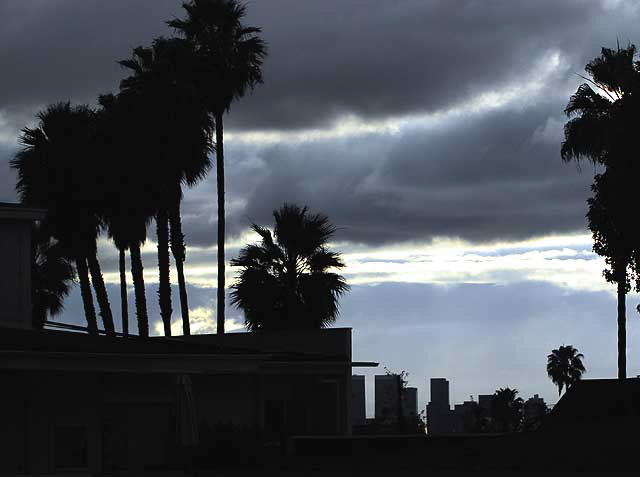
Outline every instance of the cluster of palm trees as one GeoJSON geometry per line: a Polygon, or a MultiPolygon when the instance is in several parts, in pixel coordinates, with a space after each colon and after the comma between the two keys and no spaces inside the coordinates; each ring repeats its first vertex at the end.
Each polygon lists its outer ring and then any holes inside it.
{"type": "Polygon", "coordinates": [[[640,176],[640,163],[635,157],[636,151],[637,119],[640,114],[640,62],[636,61],[636,49],[634,45],[623,48],[615,49],[603,48],[600,56],[588,63],[585,69],[587,73],[585,81],[570,99],[565,112],[570,119],[565,126],[565,140],[562,145],[561,154],[564,161],[580,161],[585,159],[601,167],[602,172],[595,174],[587,217],[594,241],[594,251],[605,258],[607,268],[604,272],[605,280],[617,284],[618,358],[618,378],[626,379],[626,294],[633,288],[640,291],[640,226],[634,217],[635,193],[640,176]]]}
{"type": "Polygon", "coordinates": [[[89,333],[96,335],[99,331],[92,291],[93,286],[103,327],[107,335],[115,335],[114,319],[97,255],[97,238],[105,231],[119,250],[123,332],[126,336],[129,328],[126,276],[126,251],[130,256],[139,336],[148,336],[149,329],[141,252],[151,221],[156,223],[159,276],[159,303],[165,334],[170,336],[172,310],[170,276],[170,254],[174,259],[178,280],[184,335],[190,334],[188,301],[184,275],[185,243],[181,224],[180,205],[184,187],[191,187],[203,179],[211,168],[210,153],[215,149],[218,192],[218,333],[224,333],[225,256],[223,117],[233,102],[262,81],[261,67],[267,47],[259,35],[261,29],[242,25],[246,7],[234,0],[191,0],[183,5],[187,17],[167,22],[178,33],[174,38],[156,38],[150,46],[134,48],[131,58],[118,62],[130,73],[121,83],[118,93],[99,96],[96,107],[62,102],[50,105],[37,115],[38,125],[22,129],[21,148],[11,163],[18,173],[17,190],[23,203],[44,208],[48,211],[36,234],[34,271],[39,271],[51,282],[34,293],[34,319],[40,323],[59,310],[70,283],[77,273],[89,333]]]}

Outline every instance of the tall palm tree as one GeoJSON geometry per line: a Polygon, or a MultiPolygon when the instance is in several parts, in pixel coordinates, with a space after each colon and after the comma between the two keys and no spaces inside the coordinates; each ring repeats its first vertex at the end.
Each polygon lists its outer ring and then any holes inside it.
{"type": "Polygon", "coordinates": [[[178,275],[184,335],[190,334],[188,302],[184,274],[185,246],[180,217],[180,202],[182,198],[182,185],[193,186],[205,177],[211,166],[209,155],[213,125],[204,100],[200,94],[202,88],[197,87],[199,65],[192,44],[185,40],[157,38],[149,48],[139,47],[133,50],[132,58],[119,62],[133,73],[121,83],[121,93],[139,105],[134,115],[142,126],[141,130],[142,142],[147,146],[142,162],[150,166],[146,173],[151,173],[154,179],[146,193],[153,197],[158,241],[158,257],[160,278],[159,299],[165,334],[171,335],[171,291],[169,269],[169,244],[173,253],[178,275]]]}
{"type": "Polygon", "coordinates": [[[618,375],[620,379],[626,378],[626,294],[631,290],[631,280],[638,277],[638,266],[632,262],[637,257],[640,232],[638,222],[629,219],[635,213],[636,191],[635,176],[629,173],[630,168],[613,165],[608,167],[604,173],[596,175],[592,186],[593,196],[588,199],[589,209],[587,214],[588,222],[594,241],[593,250],[605,259],[606,268],[602,274],[608,282],[615,283],[617,287],[618,349],[618,375]]]}
{"type": "Polygon", "coordinates": [[[338,253],[329,251],[326,246],[336,229],[323,214],[308,214],[306,208],[286,204],[274,213],[275,223],[273,234],[269,229],[253,224],[253,230],[262,237],[261,245],[249,245],[241,250],[238,258],[231,261],[232,266],[241,267],[236,284],[232,286],[232,303],[244,311],[246,325],[249,330],[274,330],[308,328],[314,329],[326,327],[335,322],[339,314],[338,300],[349,288],[343,277],[331,271],[345,266],[338,253]]]}
{"type": "Polygon", "coordinates": [[[119,252],[119,265],[121,288],[122,326],[124,335],[128,336],[128,302],[126,280],[126,251],[129,250],[134,287],[136,315],[139,336],[148,336],[149,330],[142,262],[139,249],[147,239],[147,227],[156,211],[147,193],[152,178],[148,170],[148,165],[141,158],[148,147],[144,140],[144,136],[139,134],[140,126],[136,112],[137,104],[133,96],[107,94],[99,96],[100,114],[101,149],[105,164],[109,164],[106,183],[110,185],[102,213],[109,237],[113,240],[119,252]]]}
{"type": "Polygon", "coordinates": [[[243,26],[242,20],[246,12],[245,6],[236,0],[192,0],[182,4],[188,16],[184,19],[175,19],[167,23],[185,36],[195,47],[204,60],[202,71],[207,82],[207,107],[215,118],[218,219],[217,226],[218,283],[217,288],[217,332],[223,335],[225,326],[225,218],[224,139],[223,115],[228,112],[233,101],[243,97],[246,93],[262,81],[262,64],[267,52],[265,43],[259,36],[260,28],[243,26]]]}
{"type": "Polygon", "coordinates": [[[632,178],[639,177],[640,165],[635,158],[636,117],[640,109],[640,66],[635,60],[636,49],[633,44],[625,48],[609,49],[603,48],[600,56],[588,63],[585,69],[588,75],[586,83],[582,84],[570,99],[565,111],[570,120],[564,125],[565,140],[562,144],[561,154],[564,161],[587,159],[606,168],[605,175],[596,176],[593,188],[594,196],[589,202],[589,225],[594,237],[594,250],[605,257],[610,268],[605,274],[605,278],[617,283],[618,293],[617,321],[618,325],[618,378],[626,379],[626,314],[625,297],[629,287],[628,268],[637,269],[633,262],[635,244],[640,239],[629,222],[633,221],[632,215],[623,216],[628,206],[625,201],[614,199],[615,193],[636,187],[632,178]]]}
{"type": "Polygon", "coordinates": [[[584,358],[583,354],[579,353],[577,349],[570,345],[563,346],[553,350],[547,357],[547,374],[552,381],[558,388],[559,397],[562,392],[563,387],[567,390],[577,381],[581,379],[582,375],[586,371],[582,361],[584,358]]]}
{"type": "Polygon", "coordinates": [[[63,309],[64,298],[68,295],[75,279],[75,270],[70,261],[65,257],[59,244],[48,237],[39,237],[39,231],[36,227],[33,234],[34,239],[31,276],[32,298],[32,321],[35,328],[42,328],[48,317],[59,314],[63,309]]]}
{"type": "Polygon", "coordinates": [[[57,240],[64,256],[75,260],[89,333],[98,334],[97,323],[91,290],[90,273],[96,294],[104,327],[108,335],[115,336],[115,330],[108,297],[97,258],[97,238],[102,225],[98,214],[103,200],[98,169],[90,159],[95,154],[95,112],[87,106],[71,106],[68,102],[51,105],[38,114],[39,124],[34,128],[23,128],[20,140],[22,147],[11,162],[11,166],[17,170],[18,178],[16,188],[23,203],[47,208],[46,216],[42,223],[42,231],[57,240]]]}

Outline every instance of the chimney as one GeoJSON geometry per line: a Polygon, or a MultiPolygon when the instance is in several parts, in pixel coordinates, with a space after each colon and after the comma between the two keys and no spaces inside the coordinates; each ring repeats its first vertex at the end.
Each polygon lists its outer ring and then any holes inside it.
{"type": "Polygon", "coordinates": [[[19,204],[0,203],[0,259],[2,274],[0,281],[0,326],[25,329],[32,329],[31,308],[31,239],[32,223],[37,220],[42,220],[46,214],[44,210],[27,207],[19,204]]]}

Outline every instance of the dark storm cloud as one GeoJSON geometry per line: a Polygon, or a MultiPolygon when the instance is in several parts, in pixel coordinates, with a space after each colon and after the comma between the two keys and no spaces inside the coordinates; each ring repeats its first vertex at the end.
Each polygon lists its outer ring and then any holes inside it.
{"type": "Polygon", "coordinates": [[[255,170],[230,178],[231,189],[246,200],[246,206],[229,215],[230,231],[236,234],[247,227],[248,218],[262,224],[272,224],[271,211],[285,202],[306,204],[314,211],[324,211],[339,228],[338,239],[371,244],[428,240],[440,236],[458,237],[479,242],[501,239],[521,239],[557,232],[584,231],[586,206],[593,169],[585,165],[580,173],[574,165],[563,164],[558,154],[562,131],[561,105],[545,102],[527,109],[503,108],[494,112],[455,117],[432,127],[412,126],[396,134],[369,135],[268,146],[257,152],[248,153],[237,145],[227,170],[233,170],[236,159],[240,165],[256,155],[261,160],[250,159],[255,170]]]}
{"type": "MultiPolygon", "coordinates": [[[[269,55],[264,68],[265,83],[235,107],[228,123],[231,128],[252,129],[297,128],[326,123],[345,113],[374,118],[447,108],[483,91],[526,80],[535,64],[551,52],[560,51],[572,67],[567,73],[582,70],[585,61],[593,56],[601,44],[612,44],[616,38],[633,40],[638,15],[624,2],[617,2],[617,8],[604,8],[613,2],[541,0],[534,2],[504,0],[495,2],[402,0],[350,1],[321,1],[272,0],[248,2],[248,23],[263,27],[263,35],[269,46],[269,55]]],[[[163,21],[183,14],[178,0],[112,1],[33,0],[28,2],[3,2],[0,8],[0,64],[4,65],[0,81],[0,108],[20,123],[25,118],[19,114],[58,100],[90,101],[99,93],[115,89],[124,72],[114,62],[129,55],[132,47],[150,42],[155,36],[171,33],[163,21]]]]}
{"type": "MultiPolygon", "coordinates": [[[[587,167],[581,176],[558,160],[562,111],[571,90],[580,80],[573,74],[605,44],[630,39],[638,15],[631,2],[563,2],[383,1],[303,2],[274,0],[248,3],[248,22],[262,27],[271,52],[265,66],[265,84],[235,106],[227,124],[233,129],[276,128],[286,130],[323,124],[345,114],[378,119],[405,114],[450,109],[483,92],[521,86],[509,107],[470,115],[427,128],[412,126],[396,134],[382,133],[269,145],[227,141],[227,210],[230,235],[236,236],[254,222],[270,224],[272,210],[286,201],[302,203],[327,214],[341,228],[338,238],[371,244],[430,239],[435,236],[456,236],[476,241],[519,238],[584,229],[585,201],[591,176],[587,167]],[[535,75],[556,52],[561,64],[539,79],[535,75]],[[544,82],[532,101],[525,86],[533,79],[544,82]]],[[[115,61],[128,55],[132,47],[169,32],[163,21],[182,14],[179,1],[79,2],[58,0],[34,2],[4,2],[0,7],[0,60],[5,67],[0,78],[0,133],[17,132],[39,105],[58,100],[91,101],[98,93],[114,89],[123,73],[115,61]]],[[[204,184],[187,193],[183,208],[185,230],[189,245],[213,245],[215,227],[215,178],[212,173],[204,184]]],[[[0,196],[12,198],[12,176],[5,163],[12,147],[0,150],[0,196]]]]}
{"type": "Polygon", "coordinates": [[[113,90],[124,75],[121,67],[115,62],[129,56],[133,47],[148,43],[153,37],[171,32],[162,22],[180,12],[179,3],[169,0],[139,1],[109,1],[31,0],[26,2],[10,1],[0,3],[0,61],[3,73],[0,78],[0,109],[17,121],[25,121],[25,112],[51,102],[67,100],[92,102],[98,94],[113,90]]]}

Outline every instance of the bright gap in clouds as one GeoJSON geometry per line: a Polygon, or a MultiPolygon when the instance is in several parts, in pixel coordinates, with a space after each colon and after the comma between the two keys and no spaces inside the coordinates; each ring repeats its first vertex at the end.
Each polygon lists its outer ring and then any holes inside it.
{"type": "MultiPolygon", "coordinates": [[[[340,271],[351,285],[370,285],[388,282],[403,283],[427,283],[443,285],[454,285],[464,283],[483,283],[506,284],[530,280],[550,283],[568,289],[588,291],[603,291],[615,293],[615,287],[604,280],[601,273],[605,266],[603,259],[591,251],[591,237],[587,234],[574,234],[543,237],[528,240],[487,244],[472,244],[461,240],[441,238],[428,243],[403,244],[374,247],[344,243],[329,244],[331,249],[341,251],[346,267],[340,271]]],[[[215,288],[217,282],[216,247],[201,248],[190,247],[185,268],[186,281],[191,285],[206,288],[215,288]]],[[[156,262],[156,245],[149,240],[142,251],[145,265],[145,284],[150,285],[159,283],[156,262]]],[[[240,247],[258,241],[258,235],[248,231],[228,246],[229,257],[236,256],[240,247]]],[[[118,270],[105,270],[104,276],[107,283],[119,284],[118,270]]],[[[228,264],[226,271],[227,284],[232,285],[236,280],[237,270],[228,264]]],[[[115,253],[108,243],[102,242],[101,256],[115,253]]],[[[171,283],[177,283],[177,276],[172,268],[171,283]]]]}

